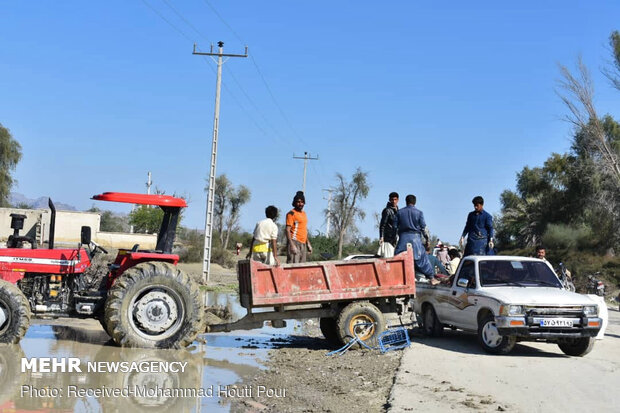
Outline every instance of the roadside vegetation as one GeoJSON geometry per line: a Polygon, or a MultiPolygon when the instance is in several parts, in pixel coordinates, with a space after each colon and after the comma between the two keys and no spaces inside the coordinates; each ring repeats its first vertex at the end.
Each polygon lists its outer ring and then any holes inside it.
{"type": "MultiPolygon", "coordinates": [[[[545,245],[550,261],[556,264],[563,261],[572,272],[577,288],[583,291],[587,280],[586,275],[601,271],[608,288],[617,289],[620,281],[620,259],[618,255],[620,248],[620,124],[611,114],[599,115],[594,104],[594,87],[587,67],[578,59],[575,72],[562,65],[558,66],[562,77],[558,85],[558,94],[567,107],[568,113],[565,118],[574,128],[571,149],[565,154],[552,153],[541,167],[525,167],[517,174],[516,191],[506,190],[501,194],[501,212],[496,218],[497,244],[502,253],[511,253],[521,255],[532,255],[536,245],[545,245]]],[[[612,86],[620,92],[620,33],[616,31],[611,34],[609,41],[613,62],[602,70],[612,86]]]]}

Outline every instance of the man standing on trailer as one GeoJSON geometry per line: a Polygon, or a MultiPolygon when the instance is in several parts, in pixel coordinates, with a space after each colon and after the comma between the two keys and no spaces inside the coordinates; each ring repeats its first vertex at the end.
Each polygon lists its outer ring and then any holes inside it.
{"type": "Polygon", "coordinates": [[[286,235],[288,243],[287,254],[287,263],[301,263],[306,262],[307,257],[307,253],[312,253],[312,247],[307,235],[307,216],[303,209],[305,205],[305,197],[303,191],[297,191],[292,203],[293,209],[287,213],[286,220],[286,235]]]}
{"type": "Polygon", "coordinates": [[[271,205],[265,209],[266,218],[258,222],[255,227],[249,251],[246,258],[252,257],[253,260],[262,262],[268,265],[280,265],[277,255],[277,242],[278,228],[275,222],[278,215],[278,210],[275,206],[271,205]]]}
{"type": "Polygon", "coordinates": [[[415,270],[426,276],[430,281],[431,285],[439,284],[439,280],[436,279],[434,269],[429,260],[422,242],[422,237],[425,237],[425,244],[429,243],[429,237],[428,232],[422,211],[415,207],[416,201],[416,197],[410,194],[405,197],[406,207],[401,209],[397,212],[395,221],[399,237],[394,256],[407,249],[407,244],[412,244],[414,255],[415,270]]]}
{"type": "Polygon", "coordinates": [[[382,212],[379,228],[379,239],[381,256],[386,258],[394,256],[394,249],[397,243],[397,232],[395,224],[395,219],[398,208],[399,195],[396,191],[389,194],[389,200],[382,212]]]}
{"type": "Polygon", "coordinates": [[[484,200],[481,196],[475,196],[472,201],[475,210],[468,214],[467,220],[459,244],[463,246],[465,234],[468,236],[464,254],[464,256],[473,255],[493,255],[494,242],[493,241],[494,233],[492,216],[487,212],[483,210],[484,200]]]}

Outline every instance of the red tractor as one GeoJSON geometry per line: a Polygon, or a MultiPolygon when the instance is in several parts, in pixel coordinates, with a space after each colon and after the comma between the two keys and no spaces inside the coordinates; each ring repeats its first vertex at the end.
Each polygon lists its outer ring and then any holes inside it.
{"type": "Polygon", "coordinates": [[[176,267],[180,257],[171,252],[181,209],[187,205],[184,199],[166,195],[153,195],[108,192],[92,197],[96,200],[159,206],[164,214],[154,250],[141,250],[137,244],[131,250],[121,249],[113,263],[99,270],[91,265],[97,253],[108,254],[106,250],[92,241],[90,227],[81,227],[81,244],[74,248],[54,248],[55,208],[50,199],[51,216],[48,249],[39,249],[33,239],[18,234],[23,229],[24,215],[12,214],[11,227],[15,230],[7,242],[7,248],[0,250],[0,343],[17,343],[26,334],[31,317],[52,318],[65,317],[98,319],[106,331],[118,345],[129,347],[166,348],[186,347],[200,334],[205,332],[205,321],[202,296],[197,283],[176,267]],[[24,243],[29,243],[32,248],[24,248],[24,243]]]}

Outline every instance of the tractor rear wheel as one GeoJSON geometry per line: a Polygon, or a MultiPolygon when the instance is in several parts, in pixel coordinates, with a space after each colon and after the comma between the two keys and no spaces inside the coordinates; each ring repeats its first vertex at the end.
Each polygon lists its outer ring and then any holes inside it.
{"type": "Polygon", "coordinates": [[[0,343],[6,343],[13,344],[18,343],[25,334],[29,327],[31,315],[30,304],[20,289],[15,285],[4,280],[0,280],[0,343]]]}
{"type": "MultiPolygon", "coordinates": [[[[338,333],[341,342],[346,344],[356,337],[369,346],[378,346],[378,336],[386,330],[386,321],[382,312],[374,305],[366,301],[354,302],[346,306],[340,313],[337,319],[338,333]]],[[[361,348],[361,344],[356,344],[353,348],[361,348]]]]}
{"type": "Polygon", "coordinates": [[[117,278],[109,292],[105,307],[104,319],[107,331],[116,343],[124,347],[167,348],[181,348],[188,345],[200,334],[205,332],[203,301],[197,284],[175,266],[165,262],[145,262],[130,268],[117,278]]]}

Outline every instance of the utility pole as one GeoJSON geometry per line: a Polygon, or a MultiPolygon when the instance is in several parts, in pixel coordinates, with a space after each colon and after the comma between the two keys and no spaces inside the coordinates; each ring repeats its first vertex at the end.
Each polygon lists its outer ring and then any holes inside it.
{"type": "Polygon", "coordinates": [[[196,52],[196,44],[194,44],[193,55],[217,56],[217,68],[216,91],[213,132],[210,170],[208,182],[208,193],[206,209],[205,232],[203,267],[203,281],[208,283],[209,279],[211,252],[211,247],[213,224],[214,194],[215,186],[217,151],[217,146],[219,123],[220,97],[223,57],[248,57],[248,49],[246,45],[244,55],[226,54],[223,53],[223,41],[218,41],[218,52],[214,54],[212,45],[209,53],[196,52]]]}
{"type": "Polygon", "coordinates": [[[151,177],[151,173],[149,170],[148,174],[148,178],[146,184],[147,190],[147,194],[151,195],[150,194],[152,182],[151,177]]]}
{"type": "Polygon", "coordinates": [[[333,189],[324,189],[322,190],[328,193],[328,198],[322,198],[327,200],[328,201],[327,208],[328,212],[327,216],[326,229],[326,235],[328,239],[330,237],[331,221],[331,202],[333,189]]]}
{"type": "Polygon", "coordinates": [[[304,161],[303,182],[302,190],[305,194],[306,190],[305,189],[306,187],[306,182],[307,162],[309,160],[317,160],[319,159],[318,154],[316,158],[312,158],[308,153],[309,152],[304,152],[304,156],[302,157],[298,157],[294,155],[293,154],[293,159],[303,159],[304,161]]]}

